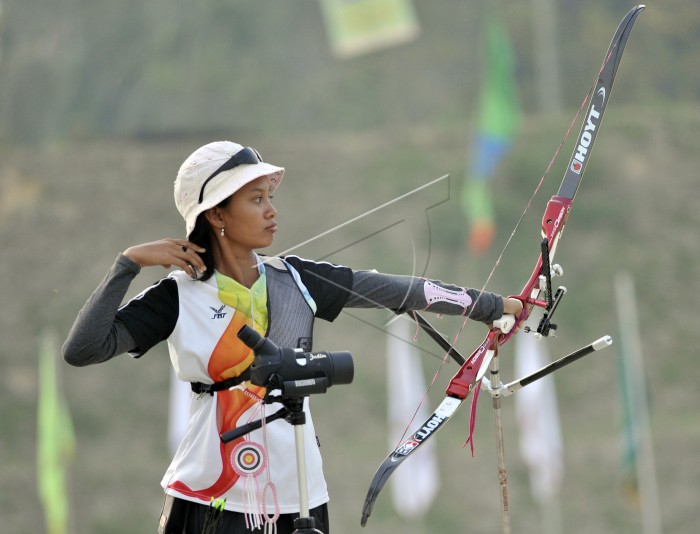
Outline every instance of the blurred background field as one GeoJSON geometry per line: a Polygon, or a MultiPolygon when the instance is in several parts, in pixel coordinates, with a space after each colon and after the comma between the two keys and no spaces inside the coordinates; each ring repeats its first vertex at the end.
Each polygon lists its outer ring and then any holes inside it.
{"type": "MultiPolygon", "coordinates": [[[[199,145],[222,137],[258,148],[267,160],[287,167],[286,178],[275,197],[280,229],[270,253],[287,251],[364,268],[419,274],[479,288],[483,284],[593,80],[616,25],[632,4],[618,0],[553,1],[560,102],[542,103],[536,41],[539,1],[493,3],[513,45],[521,120],[511,148],[490,183],[496,231],[490,250],[481,255],[467,249],[468,221],[458,199],[465,183],[477,111],[483,58],[481,41],[485,2],[413,2],[420,32],[404,44],[342,60],[331,51],[319,1],[137,2],[3,1],[0,17],[0,270],[4,278],[0,326],[0,513],[3,533],[45,530],[36,481],[39,334],[48,329],[64,339],[77,312],[120,251],[135,243],[182,235],[184,225],[172,202],[172,183],[181,161],[199,145]],[[298,244],[448,173],[450,179],[400,205],[408,220],[377,233],[396,213],[360,221],[325,238],[297,248],[298,244]]],[[[650,1],[629,39],[601,133],[558,252],[568,293],[559,312],[560,331],[547,345],[553,357],[563,355],[604,334],[618,334],[613,279],[623,269],[634,277],[648,385],[663,533],[695,532],[700,472],[694,466],[700,442],[697,312],[700,208],[698,181],[700,134],[700,7],[694,0],[650,1]]],[[[167,438],[169,359],[162,345],[137,362],[125,356],[85,370],[58,365],[77,444],[69,469],[70,533],[154,532],[163,499],[159,481],[170,459],[167,438]]],[[[312,399],[331,495],[332,528],[335,533],[360,532],[361,507],[372,475],[391,447],[386,436],[386,311],[346,312],[332,325],[317,323],[315,348],[353,352],[356,380],[312,399]]],[[[641,532],[640,505],[624,491],[621,419],[615,349],[609,349],[556,373],[566,472],[560,496],[563,532],[641,532]]],[[[382,493],[365,533],[500,532],[500,520],[493,432],[488,395],[481,394],[473,457],[461,446],[468,433],[468,407],[435,438],[442,485],[425,518],[402,520],[382,493]]],[[[548,198],[555,193],[573,147],[570,139],[523,220],[488,288],[504,294],[519,292],[538,255],[540,219],[548,198]]],[[[503,401],[513,532],[542,532],[540,511],[530,492],[527,467],[520,456],[511,397],[503,401]]],[[[439,365],[441,352],[422,334],[418,340],[428,381],[439,365]]],[[[479,324],[467,324],[457,348],[468,353],[486,333],[479,324]]],[[[444,368],[425,402],[435,408],[456,365],[444,368]]],[[[161,268],[143,272],[132,285],[131,295],[166,273],[161,268]]],[[[461,320],[431,317],[450,338],[460,329],[461,320]]],[[[511,344],[502,353],[503,378],[513,377],[511,344]]]]}

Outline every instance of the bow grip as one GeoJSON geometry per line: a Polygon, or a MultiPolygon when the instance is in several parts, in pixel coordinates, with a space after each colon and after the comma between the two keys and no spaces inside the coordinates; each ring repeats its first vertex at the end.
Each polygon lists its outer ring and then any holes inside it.
{"type": "Polygon", "coordinates": [[[515,324],[516,320],[515,315],[511,314],[503,314],[501,318],[493,321],[493,327],[501,331],[501,333],[505,334],[509,333],[515,324]]]}

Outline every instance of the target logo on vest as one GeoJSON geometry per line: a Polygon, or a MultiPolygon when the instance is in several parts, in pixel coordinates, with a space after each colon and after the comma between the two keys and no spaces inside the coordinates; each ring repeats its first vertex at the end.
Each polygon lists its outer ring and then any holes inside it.
{"type": "Polygon", "coordinates": [[[244,441],[235,446],[231,454],[231,463],[234,470],[239,476],[256,476],[266,467],[266,457],[264,448],[258,443],[250,441],[244,441]]]}

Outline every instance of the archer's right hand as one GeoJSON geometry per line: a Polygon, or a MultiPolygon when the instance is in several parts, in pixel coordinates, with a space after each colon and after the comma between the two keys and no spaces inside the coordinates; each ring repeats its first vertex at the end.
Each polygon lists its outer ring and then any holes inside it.
{"type": "Polygon", "coordinates": [[[194,278],[198,278],[198,273],[206,272],[206,266],[199,254],[207,250],[187,240],[166,238],[161,240],[130,247],[123,254],[143,267],[159,265],[167,269],[174,265],[179,267],[194,278]]]}

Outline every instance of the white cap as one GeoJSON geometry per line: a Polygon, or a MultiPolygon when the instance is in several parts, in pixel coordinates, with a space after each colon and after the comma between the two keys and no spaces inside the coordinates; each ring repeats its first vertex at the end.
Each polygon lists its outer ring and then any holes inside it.
{"type": "Polygon", "coordinates": [[[279,184],[285,172],[284,168],[265,163],[256,151],[229,141],[216,141],[203,146],[195,151],[184,161],[179,170],[174,185],[174,195],[176,207],[186,221],[186,237],[192,232],[199,214],[217,205],[248,183],[262,176],[268,176],[270,181],[270,190],[273,191],[279,184]],[[242,150],[244,154],[255,154],[249,162],[241,163],[219,173],[212,177],[221,167],[242,150]]]}

